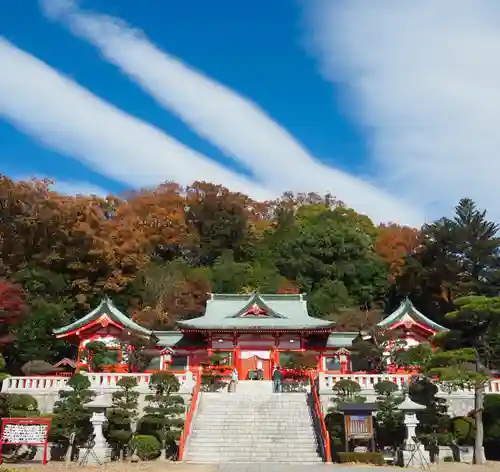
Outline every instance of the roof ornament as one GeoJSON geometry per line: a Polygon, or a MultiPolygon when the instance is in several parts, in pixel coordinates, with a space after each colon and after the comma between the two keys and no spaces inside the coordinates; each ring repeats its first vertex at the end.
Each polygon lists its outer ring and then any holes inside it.
{"type": "Polygon", "coordinates": [[[246,315],[253,316],[267,316],[268,314],[267,310],[261,307],[256,303],[254,303],[247,311],[243,316],[248,316],[246,315]]]}

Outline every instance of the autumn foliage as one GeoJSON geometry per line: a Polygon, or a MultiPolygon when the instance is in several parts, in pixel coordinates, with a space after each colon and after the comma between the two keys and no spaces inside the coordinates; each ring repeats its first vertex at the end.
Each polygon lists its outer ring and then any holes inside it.
{"type": "Polygon", "coordinates": [[[105,295],[110,296],[118,307],[142,325],[156,329],[176,329],[177,321],[202,315],[209,293],[305,293],[310,314],[337,322],[338,329],[352,330],[395,309],[404,296],[410,296],[419,309],[438,322],[451,307],[456,294],[479,293],[490,296],[500,292],[500,259],[496,225],[486,220],[485,214],[466,198],[459,203],[454,221],[443,219],[419,229],[390,224],[377,226],[368,218],[329,195],[287,193],[273,201],[259,202],[221,186],[203,182],[195,182],[186,187],[170,182],[118,196],[65,196],[51,190],[51,182],[36,180],[19,183],[0,174],[0,284],[1,343],[18,336],[20,349],[5,349],[9,362],[21,365],[38,357],[47,360],[73,356],[71,348],[53,337],[52,330],[83,316],[105,295]]]}
{"type": "Polygon", "coordinates": [[[420,231],[416,229],[405,226],[400,226],[393,223],[388,225],[382,225],[378,228],[378,232],[375,245],[375,249],[377,253],[389,266],[389,274],[392,280],[399,275],[400,275],[404,265],[406,257],[411,255],[420,244],[420,231]]]}
{"type": "Polygon", "coordinates": [[[26,312],[26,297],[22,287],[4,280],[0,280],[0,346],[10,343],[14,341],[14,337],[11,330],[13,326],[18,325],[23,321],[23,317],[26,312]]]}

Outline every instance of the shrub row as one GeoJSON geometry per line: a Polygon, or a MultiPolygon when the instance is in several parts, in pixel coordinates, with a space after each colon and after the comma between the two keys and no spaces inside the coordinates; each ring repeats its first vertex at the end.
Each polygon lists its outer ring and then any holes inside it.
{"type": "Polygon", "coordinates": [[[339,462],[344,463],[359,463],[379,465],[384,465],[384,458],[382,453],[378,452],[338,452],[337,454],[339,462]]]}

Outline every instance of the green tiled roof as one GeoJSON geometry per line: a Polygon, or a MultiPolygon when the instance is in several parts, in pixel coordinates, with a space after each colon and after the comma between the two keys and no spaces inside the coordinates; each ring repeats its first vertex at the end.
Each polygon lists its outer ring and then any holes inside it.
{"type": "Polygon", "coordinates": [[[110,299],[106,297],[100,303],[93,311],[76,321],[64,327],[53,330],[54,334],[59,335],[69,332],[82,327],[91,322],[97,320],[100,316],[105,315],[117,323],[133,331],[149,336],[152,334],[152,331],[140,326],[124,314],[114,305],[110,299]]]}
{"type": "Polygon", "coordinates": [[[449,330],[441,325],[431,320],[415,308],[415,307],[409,298],[405,298],[394,312],[378,323],[378,327],[383,328],[388,328],[392,325],[399,322],[407,315],[417,322],[429,327],[438,332],[447,331],[449,330]]]}
{"type": "Polygon", "coordinates": [[[236,329],[283,330],[316,329],[325,329],[332,328],[334,323],[309,316],[307,309],[307,303],[300,294],[212,294],[207,303],[205,315],[194,319],[179,322],[179,327],[187,329],[236,329]],[[266,312],[266,314],[254,315],[247,313],[250,308],[255,305],[266,312]]]}
{"type": "Polygon", "coordinates": [[[183,333],[179,331],[155,331],[154,334],[158,340],[157,345],[164,347],[171,347],[179,344],[183,337],[183,333]]]}
{"type": "Polygon", "coordinates": [[[326,345],[328,347],[352,347],[352,341],[358,336],[358,332],[335,332],[329,334],[326,345]]]}

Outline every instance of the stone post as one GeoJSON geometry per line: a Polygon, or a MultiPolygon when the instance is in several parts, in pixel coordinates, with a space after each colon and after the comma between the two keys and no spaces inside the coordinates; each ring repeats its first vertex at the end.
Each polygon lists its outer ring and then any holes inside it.
{"type": "MultiPolygon", "coordinates": [[[[110,407],[111,403],[106,399],[104,395],[99,395],[93,400],[85,405],[85,406],[93,412],[90,420],[93,427],[93,431],[95,444],[93,451],[101,464],[103,464],[111,461],[111,450],[103,434],[103,424],[107,421],[106,414],[106,409],[110,407]]],[[[90,465],[94,465],[97,463],[93,455],[90,453],[87,457],[86,464],[90,465]]],[[[80,447],[80,459],[82,459],[86,452],[86,448],[80,447]]]]}
{"type": "Polygon", "coordinates": [[[425,450],[424,446],[420,443],[417,444],[414,439],[416,435],[416,428],[419,423],[416,413],[417,411],[425,409],[425,406],[412,401],[406,393],[405,400],[396,408],[404,413],[404,422],[406,429],[406,436],[402,453],[403,466],[413,466],[422,467],[427,464],[425,462],[429,463],[429,452],[425,450]]]}

